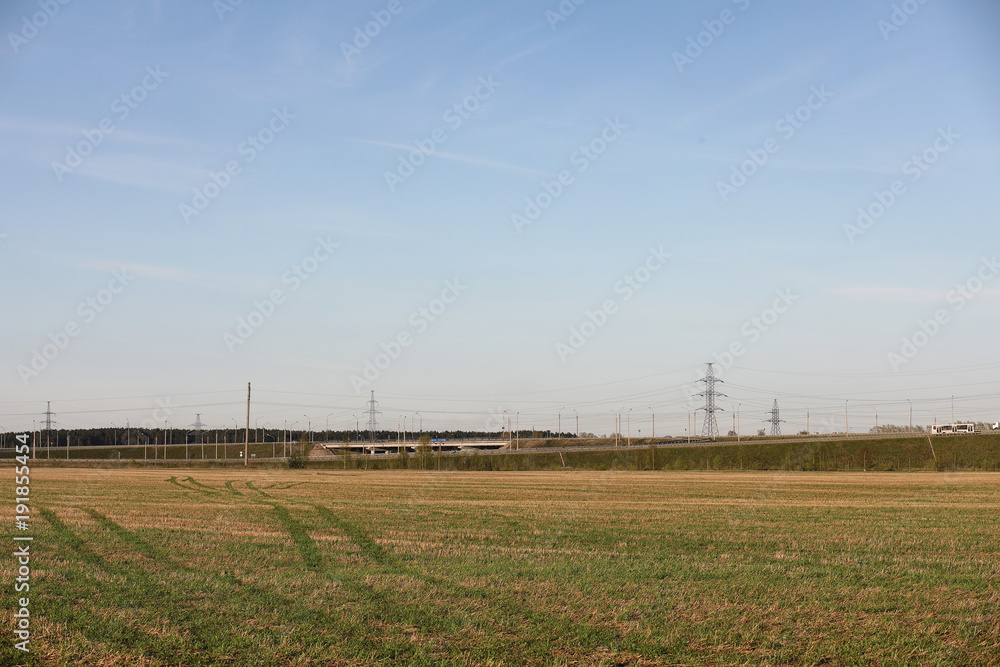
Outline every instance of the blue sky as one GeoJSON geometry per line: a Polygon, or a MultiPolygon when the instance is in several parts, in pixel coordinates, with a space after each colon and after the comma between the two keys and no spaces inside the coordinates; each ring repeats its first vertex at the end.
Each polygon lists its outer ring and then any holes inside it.
{"type": "Polygon", "coordinates": [[[425,428],[498,428],[497,413],[520,414],[521,426],[552,429],[576,409],[582,431],[612,432],[612,410],[633,410],[636,428],[682,434],[697,403],[689,388],[712,360],[726,383],[720,429],[729,430],[731,407],[741,405],[741,432],[752,433],[776,397],[791,429],[839,430],[848,400],[853,431],[907,419],[911,399],[917,424],[956,417],[997,421],[1000,409],[996,334],[1000,316],[1000,276],[994,277],[1000,143],[1000,11],[986,1],[809,3],[718,0],[709,3],[583,2],[517,2],[408,1],[351,3],[5,2],[0,53],[0,273],[5,283],[0,429],[26,429],[50,400],[63,428],[162,420],[156,405],[169,403],[171,424],[241,422],[246,381],[255,386],[254,422],[273,425],[313,419],[346,429],[374,388],[388,428],[419,411],[425,428]],[[860,209],[879,213],[866,228],[856,227],[860,209]]]}

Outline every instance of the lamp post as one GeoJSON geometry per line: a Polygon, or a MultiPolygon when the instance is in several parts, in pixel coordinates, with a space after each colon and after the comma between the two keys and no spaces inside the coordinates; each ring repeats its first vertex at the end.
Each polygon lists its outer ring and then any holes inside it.
{"type": "Polygon", "coordinates": [[[875,413],[875,434],[877,437],[878,433],[878,414],[877,410],[873,405],[872,408],[875,413]]]}
{"type": "Polygon", "coordinates": [[[579,438],[579,417],[577,412],[575,408],[574,410],[576,422],[576,437],[579,438]]]}
{"type": "Polygon", "coordinates": [[[627,414],[627,436],[628,440],[627,441],[628,446],[630,446],[630,414],[632,409],[630,408],[629,407],[627,414]]]}
{"type": "Polygon", "coordinates": [[[737,440],[739,443],[741,438],[740,433],[740,413],[741,403],[738,403],[737,408],[736,417],[737,415],[737,440]]]}
{"type": "Polygon", "coordinates": [[[849,399],[845,399],[845,437],[849,437],[849,422],[848,407],[849,399]]]}
{"type": "Polygon", "coordinates": [[[652,433],[651,437],[655,439],[655,412],[651,406],[648,408],[651,410],[652,418],[652,433]]]}
{"type": "Polygon", "coordinates": [[[422,416],[418,410],[416,413],[415,411],[415,416],[418,417],[419,423],[419,431],[422,435],[423,430],[422,427],[422,416]]]}
{"type": "Polygon", "coordinates": [[[307,423],[307,441],[311,443],[311,418],[307,415],[303,415],[306,419],[307,423]]]}
{"type": "Polygon", "coordinates": [[[519,411],[516,411],[516,421],[515,444],[515,450],[519,450],[519,411]]]}
{"type": "MultiPolygon", "coordinates": [[[[238,423],[235,418],[231,418],[234,422],[234,444],[238,439],[238,423]]],[[[224,458],[228,460],[228,444],[224,444],[224,458]]]]}
{"type": "Polygon", "coordinates": [[[912,418],[912,402],[910,399],[906,399],[909,405],[909,429],[911,433],[913,429],[912,418]]]}
{"type": "Polygon", "coordinates": [[[687,427],[685,431],[687,438],[688,445],[690,442],[691,420],[691,410],[685,406],[685,410],[687,411],[688,415],[687,427]]]}
{"type": "Polygon", "coordinates": [[[557,423],[557,438],[561,436],[561,411],[566,408],[564,408],[564,407],[559,410],[558,414],[557,423]]]}

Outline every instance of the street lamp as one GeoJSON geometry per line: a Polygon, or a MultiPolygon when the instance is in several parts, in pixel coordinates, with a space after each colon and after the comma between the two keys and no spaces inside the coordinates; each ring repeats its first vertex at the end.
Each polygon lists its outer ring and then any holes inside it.
{"type": "Polygon", "coordinates": [[[737,441],[739,442],[741,441],[740,428],[740,413],[741,403],[738,403],[737,408],[737,441]]]}
{"type": "Polygon", "coordinates": [[[310,443],[312,441],[311,436],[311,420],[308,415],[303,415],[306,419],[307,423],[307,432],[308,436],[307,439],[310,443]]]}
{"type": "Polygon", "coordinates": [[[651,437],[655,439],[655,412],[651,406],[647,409],[650,409],[652,414],[652,433],[651,437]]]}
{"type": "Polygon", "coordinates": [[[576,437],[579,438],[579,417],[576,409],[573,409],[574,413],[575,413],[576,425],[576,437]]]}
{"type": "Polygon", "coordinates": [[[505,422],[502,426],[502,431],[506,429],[508,436],[508,447],[510,443],[512,435],[509,426],[509,410],[506,409],[502,412],[505,416],[504,422],[505,422]]]}
{"type": "MultiPolygon", "coordinates": [[[[231,418],[234,422],[234,443],[237,442],[238,436],[238,423],[235,418],[231,418]]],[[[228,459],[228,448],[227,443],[224,447],[224,458],[228,459]]]]}
{"type": "Polygon", "coordinates": [[[558,414],[557,423],[557,438],[561,436],[561,411],[566,408],[564,408],[564,407],[559,410],[558,414]]]}
{"type": "Polygon", "coordinates": [[[422,435],[423,430],[422,427],[422,416],[421,416],[419,411],[415,412],[415,417],[418,417],[419,421],[419,430],[422,435]]]}
{"type": "Polygon", "coordinates": [[[690,445],[691,427],[691,410],[685,406],[684,410],[686,410],[688,414],[688,418],[687,427],[685,431],[687,437],[687,441],[690,445]]]}
{"type": "Polygon", "coordinates": [[[912,418],[912,402],[910,399],[906,399],[909,405],[909,430],[911,433],[913,429],[912,418]]]}
{"type": "Polygon", "coordinates": [[[627,414],[627,439],[628,437],[627,443],[630,447],[630,415],[632,408],[629,408],[627,414]]]}
{"type": "Polygon", "coordinates": [[[878,415],[877,410],[873,405],[872,408],[875,413],[875,434],[877,437],[878,433],[878,415]]]}

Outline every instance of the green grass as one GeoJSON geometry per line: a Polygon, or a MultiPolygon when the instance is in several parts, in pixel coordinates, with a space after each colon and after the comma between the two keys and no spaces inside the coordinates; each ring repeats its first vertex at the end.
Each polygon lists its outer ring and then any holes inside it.
{"type": "MultiPolygon", "coordinates": [[[[375,664],[476,665],[792,665],[1000,664],[1000,560],[997,549],[1000,477],[984,473],[861,473],[560,471],[516,473],[288,470],[118,470],[38,468],[33,473],[32,651],[23,665],[370,665],[375,664]]],[[[11,586],[6,586],[0,615],[8,628],[13,627],[11,586]]],[[[8,634],[0,649],[0,665],[19,664],[8,634]]],[[[9,583],[14,569],[9,556],[1,561],[9,583]]]]}

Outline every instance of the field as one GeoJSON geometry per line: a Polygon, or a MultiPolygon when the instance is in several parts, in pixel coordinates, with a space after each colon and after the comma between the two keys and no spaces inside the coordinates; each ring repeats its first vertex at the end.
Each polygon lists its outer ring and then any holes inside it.
{"type": "Polygon", "coordinates": [[[777,665],[1000,664],[1000,476],[988,473],[841,473],[630,471],[463,472],[203,469],[116,469],[33,468],[31,654],[13,651],[13,557],[4,556],[2,664],[89,665],[481,664],[486,665],[777,665]]]}

